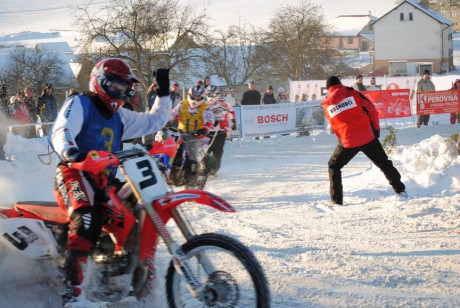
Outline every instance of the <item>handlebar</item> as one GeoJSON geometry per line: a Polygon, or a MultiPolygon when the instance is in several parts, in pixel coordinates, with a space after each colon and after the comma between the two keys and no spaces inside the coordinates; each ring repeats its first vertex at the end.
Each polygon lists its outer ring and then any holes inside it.
{"type": "Polygon", "coordinates": [[[79,170],[91,173],[97,174],[101,172],[109,166],[116,167],[120,165],[122,160],[132,157],[136,156],[145,155],[145,151],[141,149],[131,149],[112,153],[107,151],[99,150],[100,151],[93,150],[89,152],[84,160],[80,162],[76,162],[68,163],[68,166],[79,170]]]}

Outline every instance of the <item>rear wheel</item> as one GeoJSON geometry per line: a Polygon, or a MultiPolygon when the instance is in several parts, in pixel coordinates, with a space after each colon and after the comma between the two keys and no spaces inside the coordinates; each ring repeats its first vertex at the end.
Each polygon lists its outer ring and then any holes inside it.
{"type": "Polygon", "coordinates": [[[263,308],[270,307],[270,293],[267,280],[261,266],[251,251],[239,241],[223,235],[210,233],[194,237],[182,246],[184,253],[187,257],[190,266],[200,282],[205,288],[198,298],[193,297],[187,288],[186,280],[176,271],[172,261],[169,267],[166,279],[166,288],[169,307],[259,307],[263,308]]]}

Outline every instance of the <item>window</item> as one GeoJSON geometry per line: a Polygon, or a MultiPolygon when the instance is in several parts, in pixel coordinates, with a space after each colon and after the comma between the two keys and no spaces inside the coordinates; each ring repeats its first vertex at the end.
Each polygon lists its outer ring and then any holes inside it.
{"type": "Polygon", "coordinates": [[[441,11],[439,12],[442,16],[446,16],[446,12],[445,11],[441,11]]]}
{"type": "Polygon", "coordinates": [[[348,44],[353,44],[353,37],[348,37],[348,44]]]}
{"type": "Polygon", "coordinates": [[[413,21],[413,14],[411,11],[409,14],[409,21],[413,21]]]}
{"type": "Polygon", "coordinates": [[[456,11],[452,11],[451,10],[450,15],[452,18],[456,18],[457,16],[457,12],[456,11]]]}
{"type": "Polygon", "coordinates": [[[404,21],[404,13],[400,13],[400,21],[404,21]]]}
{"type": "Polygon", "coordinates": [[[457,4],[457,0],[451,0],[450,3],[451,6],[456,6],[457,4]]]}
{"type": "Polygon", "coordinates": [[[436,3],[436,0],[429,0],[429,3],[436,3]]]}

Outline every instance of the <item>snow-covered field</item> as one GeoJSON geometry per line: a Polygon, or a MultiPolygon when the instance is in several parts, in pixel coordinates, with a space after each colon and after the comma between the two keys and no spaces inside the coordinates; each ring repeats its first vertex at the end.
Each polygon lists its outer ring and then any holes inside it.
{"type": "MultiPolygon", "coordinates": [[[[397,198],[381,173],[362,153],[343,169],[345,207],[329,207],[327,162],[336,144],[336,137],[325,132],[317,132],[307,137],[285,136],[281,138],[227,142],[223,165],[218,176],[209,182],[207,189],[229,201],[239,211],[235,214],[225,214],[197,206],[189,207],[186,212],[198,232],[219,232],[231,234],[247,244],[255,253],[263,265],[271,285],[273,307],[460,307],[460,160],[457,156],[455,144],[447,139],[451,134],[460,132],[460,125],[448,125],[447,114],[432,117],[441,124],[415,129],[410,118],[390,124],[397,128],[398,149],[390,156],[401,173],[410,198],[404,202],[397,198]]],[[[55,164],[43,165],[36,156],[47,152],[46,140],[27,140],[17,136],[9,136],[6,151],[15,155],[16,160],[10,163],[0,161],[0,204],[6,205],[18,200],[53,200],[52,191],[55,164]]],[[[54,271],[39,269],[34,264],[1,252],[3,259],[0,269],[0,306],[5,307],[59,307],[58,294],[62,287],[53,280],[47,280],[46,275],[56,275],[54,271]]],[[[163,288],[165,270],[168,261],[165,249],[161,245],[157,267],[156,298],[148,303],[129,303],[125,307],[165,307],[163,288]]],[[[381,140],[387,135],[383,128],[381,140]]]]}

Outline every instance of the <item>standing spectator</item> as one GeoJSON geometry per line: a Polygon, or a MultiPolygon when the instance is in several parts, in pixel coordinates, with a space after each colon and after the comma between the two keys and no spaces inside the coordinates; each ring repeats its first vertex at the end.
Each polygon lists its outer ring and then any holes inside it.
{"type": "Polygon", "coordinates": [[[370,85],[364,86],[366,87],[366,91],[377,91],[381,90],[381,85],[376,85],[376,80],[375,76],[372,76],[370,80],[370,85]]]}
{"type": "MultiPolygon", "coordinates": [[[[57,115],[57,104],[53,92],[54,91],[52,83],[47,83],[45,87],[42,91],[41,95],[38,99],[38,103],[37,108],[42,123],[53,122],[57,115]]],[[[48,135],[49,132],[52,125],[48,124],[43,126],[43,131],[44,135],[48,135]]]]}
{"type": "Polygon", "coordinates": [[[285,103],[289,102],[284,88],[283,87],[279,87],[278,90],[278,94],[276,99],[277,103],[285,103]]]}
{"type": "Polygon", "coordinates": [[[0,84],[0,160],[4,160],[6,159],[6,155],[4,149],[4,145],[5,145],[7,141],[7,137],[9,118],[7,93],[6,85],[0,84]]]}
{"type": "MultiPolygon", "coordinates": [[[[15,99],[12,103],[10,107],[10,113],[11,119],[15,121],[17,125],[18,124],[30,124],[30,115],[28,107],[25,102],[25,96],[23,92],[18,92],[15,99]]],[[[15,127],[12,133],[20,135],[26,138],[30,138],[31,134],[31,127],[27,126],[22,127],[15,127]]]]}
{"type": "MultiPolygon", "coordinates": [[[[426,71],[425,69],[421,78],[417,83],[415,92],[422,92],[435,91],[435,86],[433,82],[431,81],[430,76],[430,71],[426,69],[426,71]]],[[[417,124],[417,128],[420,128],[421,125],[428,125],[430,115],[419,115],[418,118],[417,124]]]]}
{"type": "Polygon", "coordinates": [[[209,86],[213,85],[212,84],[210,76],[206,76],[203,81],[203,85],[206,89],[209,86]]]}
{"type": "Polygon", "coordinates": [[[231,131],[236,129],[235,114],[232,105],[221,99],[220,91],[218,87],[212,85],[207,87],[205,93],[207,98],[206,102],[209,104],[213,114],[214,120],[214,126],[210,132],[210,137],[212,141],[208,149],[208,157],[213,156],[215,160],[214,166],[209,166],[208,174],[215,175],[220,168],[222,158],[224,151],[224,147],[227,136],[231,131]]]}
{"type": "Polygon", "coordinates": [[[233,107],[237,105],[238,105],[238,103],[235,96],[234,97],[233,88],[230,86],[228,86],[225,90],[225,95],[223,98],[227,103],[233,107]]]}
{"type": "MultiPolygon", "coordinates": [[[[460,112],[456,112],[458,113],[451,113],[450,116],[450,122],[451,124],[460,123],[460,112]]],[[[456,79],[454,82],[452,87],[451,90],[460,90],[460,79],[456,79]]]]}
{"type": "Polygon", "coordinates": [[[259,105],[261,102],[261,93],[256,90],[255,89],[255,85],[254,81],[250,81],[248,84],[248,88],[249,90],[243,93],[243,96],[241,101],[241,105],[259,105]]]}
{"type": "Polygon", "coordinates": [[[144,112],[145,110],[142,105],[139,97],[138,88],[139,83],[134,83],[129,91],[129,93],[127,96],[127,102],[131,105],[132,109],[131,110],[138,112],[144,112]]]}
{"type": "MultiPolygon", "coordinates": [[[[172,109],[173,109],[182,101],[182,97],[179,92],[179,84],[177,83],[173,83],[171,87],[170,93],[170,97],[172,102],[172,109]]],[[[178,121],[177,119],[173,119],[169,124],[169,126],[178,128],[178,121]]]]}
{"type": "Polygon", "coordinates": [[[356,77],[356,81],[354,85],[353,86],[354,89],[358,91],[366,91],[366,87],[363,84],[363,76],[361,75],[357,75],[356,77]]]}
{"type": "MultiPolygon", "coordinates": [[[[149,87],[147,91],[146,100],[146,104],[145,111],[148,112],[151,110],[157,96],[157,85],[154,81],[149,87]]],[[[155,138],[155,134],[149,134],[142,137],[142,144],[147,145],[149,146],[153,144],[155,138]]]]}
{"type": "Polygon", "coordinates": [[[37,106],[36,102],[34,98],[34,95],[31,88],[27,86],[24,88],[25,102],[29,110],[30,118],[30,123],[37,123],[38,118],[37,117],[37,106]]]}
{"type": "Polygon", "coordinates": [[[156,98],[157,94],[156,93],[157,85],[155,82],[151,84],[147,91],[146,102],[147,100],[146,109],[147,111],[151,110],[151,109],[156,98]]]}
{"type": "Polygon", "coordinates": [[[171,92],[170,96],[172,100],[173,104],[173,108],[179,104],[182,100],[182,97],[179,92],[179,84],[177,83],[173,83],[171,87],[171,92]]]}
{"type": "Polygon", "coordinates": [[[333,204],[343,205],[343,192],[341,170],[355,155],[362,151],[384,174],[389,183],[397,194],[405,198],[409,197],[405,191],[405,186],[401,181],[401,175],[386,154],[381,144],[378,139],[380,132],[378,113],[373,104],[360,93],[353,89],[342,85],[340,80],[336,76],[332,76],[327,79],[326,86],[328,93],[322,104],[326,118],[330,123],[332,129],[339,140],[339,142],[328,162],[328,167],[330,183],[330,192],[331,200],[333,204]]]}
{"type": "Polygon", "coordinates": [[[69,91],[69,95],[68,93],[69,98],[71,96],[75,96],[80,94],[78,90],[74,88],[70,88],[69,91]]]}
{"type": "Polygon", "coordinates": [[[276,102],[276,100],[273,91],[273,87],[270,85],[269,84],[266,88],[266,92],[265,90],[262,100],[262,103],[265,104],[275,104],[276,102]]]}

